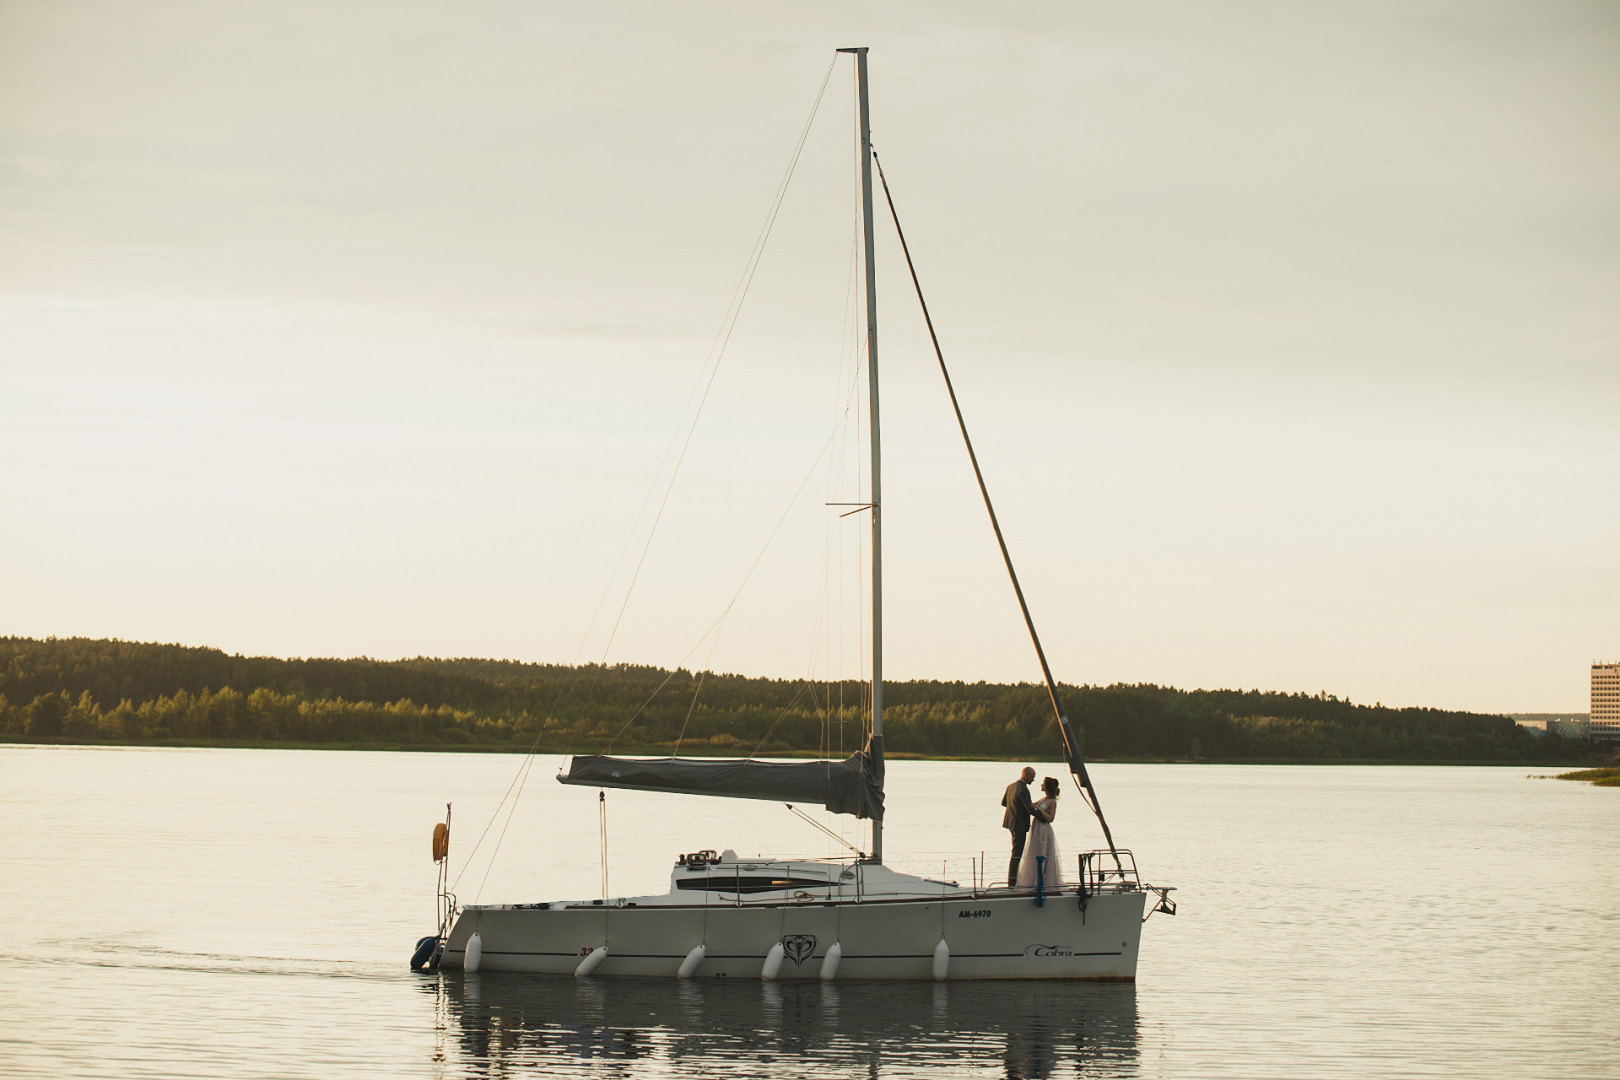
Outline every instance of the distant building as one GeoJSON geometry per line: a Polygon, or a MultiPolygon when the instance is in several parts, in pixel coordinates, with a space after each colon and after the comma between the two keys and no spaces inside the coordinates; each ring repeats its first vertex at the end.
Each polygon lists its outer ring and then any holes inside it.
{"type": "Polygon", "coordinates": [[[1591,693],[1589,717],[1590,736],[1595,739],[1608,740],[1620,740],[1620,663],[1593,663],[1591,670],[1591,693]]]}
{"type": "Polygon", "coordinates": [[[1506,714],[1522,727],[1537,733],[1547,733],[1568,737],[1585,738],[1588,734],[1588,714],[1566,713],[1510,713],[1506,714]]]}
{"type": "Polygon", "coordinates": [[[1548,720],[1546,729],[1549,733],[1568,738],[1586,738],[1590,733],[1589,722],[1583,717],[1575,716],[1569,718],[1548,720]]]}

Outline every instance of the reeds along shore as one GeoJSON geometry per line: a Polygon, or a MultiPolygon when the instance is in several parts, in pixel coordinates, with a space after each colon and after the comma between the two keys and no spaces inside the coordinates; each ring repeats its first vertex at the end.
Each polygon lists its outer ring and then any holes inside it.
{"type": "MultiPolygon", "coordinates": [[[[443,747],[595,752],[611,744],[623,751],[674,751],[692,756],[800,752],[847,754],[860,745],[866,708],[863,684],[779,680],[628,665],[548,665],[477,659],[283,659],[229,655],[214,649],[90,639],[0,638],[0,736],[45,741],[443,747]]],[[[1505,717],[1444,710],[1357,705],[1330,695],[1118,685],[1063,687],[1064,699],[1091,758],[1329,761],[1582,761],[1601,756],[1588,741],[1533,734],[1505,717]]],[[[886,748],[895,755],[1001,758],[1048,757],[1059,742],[1045,689],[1037,685],[918,681],[885,683],[886,748]]]]}
{"type": "Polygon", "coordinates": [[[1588,782],[1596,786],[1615,787],[1620,787],[1620,767],[1612,767],[1583,770],[1561,774],[1556,778],[1564,780],[1572,780],[1588,782]]]}

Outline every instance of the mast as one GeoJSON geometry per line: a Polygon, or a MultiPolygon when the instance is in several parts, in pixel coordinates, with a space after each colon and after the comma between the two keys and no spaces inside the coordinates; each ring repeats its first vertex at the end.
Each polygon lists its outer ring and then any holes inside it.
{"type": "MultiPolygon", "coordinates": [[[[867,345],[869,376],[871,544],[872,551],[871,604],[872,690],[871,709],[871,737],[880,747],[883,734],[881,480],[880,460],[878,350],[875,280],[872,166],[868,89],[867,46],[838,49],[838,52],[854,54],[856,63],[860,142],[862,212],[864,248],[867,345]]],[[[872,860],[882,862],[882,821],[874,818],[872,825],[872,860]]]]}

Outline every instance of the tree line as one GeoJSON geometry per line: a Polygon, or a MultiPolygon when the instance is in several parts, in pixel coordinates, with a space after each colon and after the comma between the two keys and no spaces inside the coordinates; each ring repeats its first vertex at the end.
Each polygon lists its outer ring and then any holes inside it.
{"type": "MultiPolygon", "coordinates": [[[[509,749],[534,747],[546,752],[679,752],[690,756],[814,752],[844,756],[863,740],[869,690],[862,682],[814,683],[635,665],[554,665],[478,659],[286,659],[230,655],[216,649],[81,638],[43,639],[0,638],[0,736],[13,739],[151,744],[243,743],[509,749]]],[[[1179,689],[1145,684],[1059,687],[1088,758],[1336,761],[1341,760],[1565,761],[1599,756],[1588,741],[1534,734],[1506,717],[1446,710],[1358,705],[1328,694],[1179,689]]],[[[885,683],[885,736],[891,755],[1053,759],[1062,745],[1045,688],[1037,685],[917,680],[885,683]]]]}

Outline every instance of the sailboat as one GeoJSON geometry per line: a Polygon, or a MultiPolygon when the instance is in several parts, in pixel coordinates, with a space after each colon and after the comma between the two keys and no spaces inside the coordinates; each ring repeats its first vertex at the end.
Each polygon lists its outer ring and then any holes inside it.
{"type": "MultiPolygon", "coordinates": [[[[1135,979],[1142,926],[1153,911],[1175,912],[1169,889],[1142,883],[1131,852],[1115,845],[1013,569],[971,442],[968,452],[1048,688],[1069,769],[1107,837],[1108,848],[1079,854],[1069,884],[1029,888],[938,880],[897,872],[883,862],[884,799],[882,537],[877,316],[874,267],[873,166],[883,175],[870,138],[867,48],[839,49],[854,59],[858,100],[869,394],[871,552],[870,733],[862,749],[842,761],[779,762],[574,756],[557,780],[568,785],[707,795],[816,806],[871,822],[871,851],[830,859],[747,858],[708,849],[678,855],[666,894],[537,903],[459,905],[441,884],[441,933],[420,942],[412,966],[602,976],[845,980],[1135,979]]],[[[448,834],[435,831],[435,859],[443,862],[448,834]]],[[[966,428],[953,388],[950,395],[965,440],[966,428]]],[[[917,275],[893,214],[914,284],[917,275]]]]}

